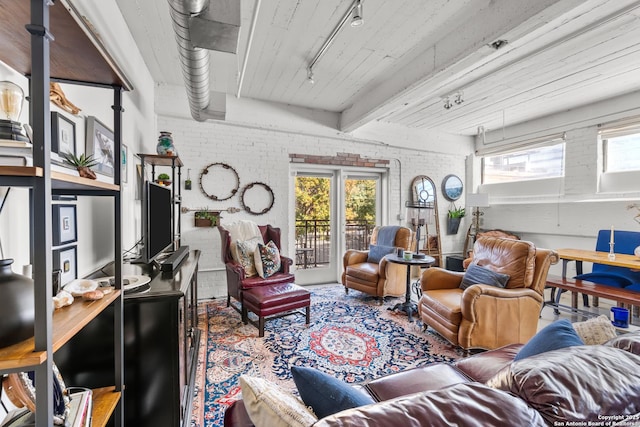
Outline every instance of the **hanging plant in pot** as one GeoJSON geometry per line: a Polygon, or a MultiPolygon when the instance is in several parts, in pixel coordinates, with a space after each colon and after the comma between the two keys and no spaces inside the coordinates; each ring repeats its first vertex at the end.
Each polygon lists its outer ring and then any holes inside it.
{"type": "Polygon", "coordinates": [[[79,156],[74,155],[73,153],[66,153],[62,155],[65,161],[76,168],[80,176],[85,178],[94,179],[95,181],[96,177],[95,172],[92,170],[90,168],[98,164],[92,155],[87,156],[86,157],[84,153],[79,156]]]}
{"type": "Polygon", "coordinates": [[[456,208],[455,204],[453,204],[453,209],[448,209],[447,224],[447,234],[457,234],[461,220],[465,216],[466,212],[464,207],[456,208]]]}

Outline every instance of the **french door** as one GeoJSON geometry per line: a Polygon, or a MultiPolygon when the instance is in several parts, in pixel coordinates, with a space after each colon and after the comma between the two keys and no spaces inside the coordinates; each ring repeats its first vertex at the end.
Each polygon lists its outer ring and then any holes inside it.
{"type": "Polygon", "coordinates": [[[368,249],[371,232],[375,225],[383,222],[384,191],[386,187],[386,176],[378,171],[333,168],[296,169],[294,181],[295,201],[295,252],[296,282],[300,284],[310,284],[333,283],[340,280],[342,272],[342,257],[346,249],[368,249]]]}

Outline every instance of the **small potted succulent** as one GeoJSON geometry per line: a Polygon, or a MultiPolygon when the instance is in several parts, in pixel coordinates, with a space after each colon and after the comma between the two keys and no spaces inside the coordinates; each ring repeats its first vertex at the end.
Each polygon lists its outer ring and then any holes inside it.
{"type": "Polygon", "coordinates": [[[69,152],[62,155],[65,161],[76,168],[80,176],[86,178],[92,179],[96,180],[96,175],[94,171],[90,169],[98,163],[92,155],[87,156],[86,157],[84,153],[79,156],[69,152]]]}
{"type": "Polygon", "coordinates": [[[212,211],[204,210],[202,211],[197,211],[194,213],[195,221],[195,227],[211,227],[216,226],[219,216],[220,211],[212,211]]]}
{"type": "Polygon", "coordinates": [[[169,175],[165,173],[160,173],[155,181],[157,184],[165,186],[170,186],[172,181],[169,175]]]}
{"type": "Polygon", "coordinates": [[[447,224],[447,234],[457,234],[461,220],[465,216],[466,212],[464,207],[456,208],[455,204],[453,204],[453,209],[448,209],[447,224]]]}

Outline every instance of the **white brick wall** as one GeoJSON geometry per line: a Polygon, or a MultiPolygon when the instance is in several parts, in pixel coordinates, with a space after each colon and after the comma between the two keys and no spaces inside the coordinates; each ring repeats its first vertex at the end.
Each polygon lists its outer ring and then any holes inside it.
{"type": "MultiPolygon", "coordinates": [[[[175,144],[186,169],[191,169],[193,191],[183,191],[183,207],[221,210],[231,207],[240,207],[239,193],[227,201],[214,201],[205,197],[198,187],[198,178],[201,170],[213,162],[220,162],[228,164],[236,169],[240,178],[240,191],[249,182],[262,181],[273,189],[275,197],[274,207],[264,215],[254,216],[244,212],[235,214],[223,213],[222,224],[241,219],[250,219],[262,224],[270,223],[279,226],[283,231],[282,241],[284,254],[290,254],[294,251],[289,245],[289,235],[293,214],[288,208],[294,204],[289,200],[290,170],[289,153],[320,155],[333,155],[346,152],[390,160],[389,177],[390,182],[389,213],[390,223],[397,223],[397,213],[405,214],[404,203],[410,195],[410,182],[417,175],[428,175],[434,180],[439,196],[442,179],[450,172],[464,177],[464,161],[470,145],[468,138],[458,137],[462,148],[458,155],[394,148],[383,144],[339,137],[317,136],[296,132],[243,126],[227,122],[211,121],[200,123],[188,118],[158,116],[158,129],[173,132],[175,144]],[[398,161],[392,159],[398,159],[402,165],[402,188],[400,182],[398,161]]],[[[193,213],[183,214],[183,243],[202,251],[199,280],[199,298],[226,295],[226,278],[220,252],[220,238],[217,229],[193,228],[193,213]]],[[[447,236],[445,232],[445,221],[448,204],[444,198],[439,198],[443,248],[447,251],[456,251],[461,233],[457,236],[447,236]]],[[[230,181],[223,179],[215,194],[220,197],[229,193],[230,181]]],[[[425,141],[413,141],[417,144],[425,144],[425,141]]],[[[447,143],[447,149],[451,151],[451,145],[447,143]]],[[[184,169],[183,180],[187,175],[184,169]]]]}

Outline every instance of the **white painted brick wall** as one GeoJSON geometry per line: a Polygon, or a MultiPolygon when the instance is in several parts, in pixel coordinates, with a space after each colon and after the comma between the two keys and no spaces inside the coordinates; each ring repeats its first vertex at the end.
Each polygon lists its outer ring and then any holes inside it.
{"type": "MultiPolygon", "coordinates": [[[[410,183],[416,175],[426,174],[433,179],[439,195],[442,179],[451,172],[463,177],[466,148],[456,155],[403,149],[384,145],[340,138],[302,134],[291,132],[241,126],[224,122],[211,121],[202,123],[186,118],[158,116],[158,129],[171,131],[179,154],[184,164],[183,181],[186,176],[186,168],[191,169],[193,191],[183,191],[183,206],[191,208],[206,208],[217,210],[240,206],[239,193],[226,201],[215,201],[207,198],[198,188],[198,178],[201,170],[212,163],[219,162],[228,164],[236,169],[240,178],[240,192],[247,183],[258,181],[268,184],[274,191],[275,201],[272,209],[264,215],[254,216],[244,212],[235,214],[223,213],[222,224],[241,219],[250,219],[262,224],[270,223],[280,227],[283,231],[282,241],[284,254],[292,254],[290,230],[293,226],[293,212],[288,211],[292,203],[289,199],[290,171],[289,153],[316,155],[334,155],[345,152],[356,153],[366,156],[390,160],[389,177],[390,182],[389,215],[390,223],[398,223],[397,213],[405,214],[404,204],[410,195],[410,183]],[[399,159],[402,165],[402,187],[399,189],[399,171],[398,162],[392,159],[399,159]]],[[[193,213],[183,214],[182,224],[183,236],[182,243],[202,251],[199,280],[199,298],[219,297],[226,295],[226,278],[220,252],[220,238],[217,229],[197,228],[193,227],[193,213]]],[[[448,203],[440,196],[440,211],[442,242],[445,251],[456,251],[461,236],[446,236],[445,220],[448,203]]],[[[223,181],[216,195],[220,197],[228,193],[229,181],[223,181]]],[[[459,137],[463,146],[467,146],[465,137],[459,137]]]]}

